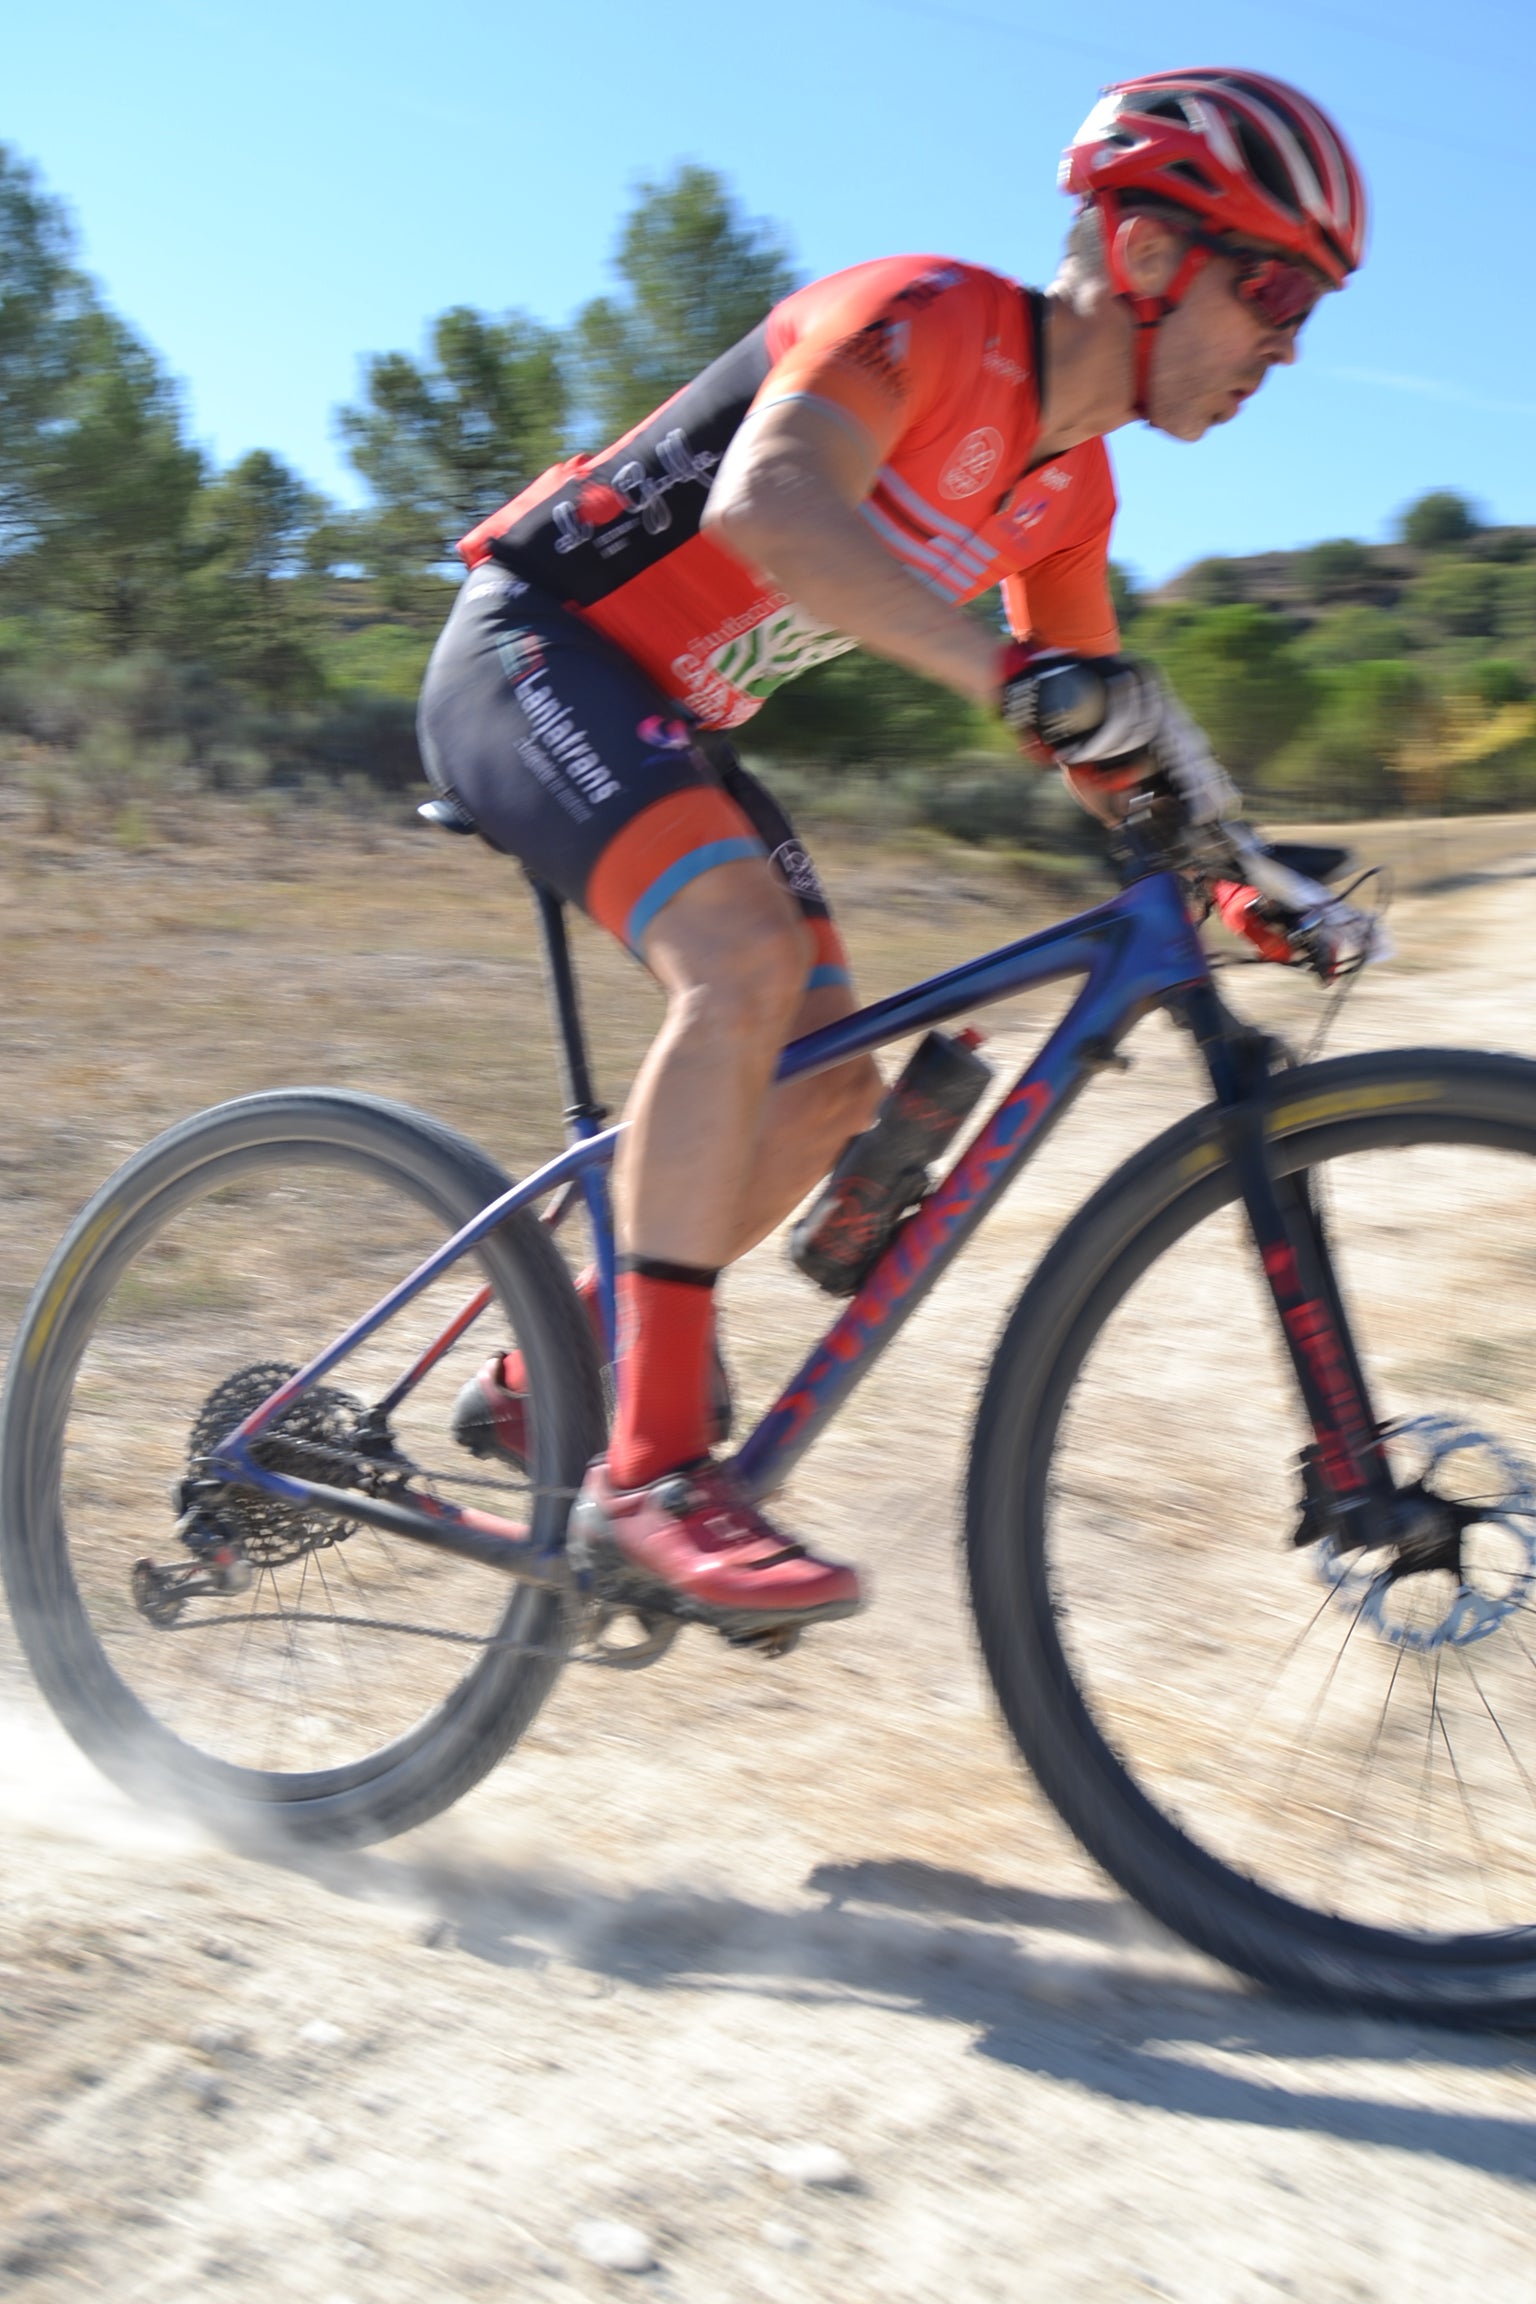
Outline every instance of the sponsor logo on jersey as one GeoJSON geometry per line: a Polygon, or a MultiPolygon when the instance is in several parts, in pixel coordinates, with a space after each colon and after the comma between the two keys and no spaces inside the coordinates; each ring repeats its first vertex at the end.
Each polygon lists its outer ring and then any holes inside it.
{"type": "Polygon", "coordinates": [[[1031,381],[1031,372],[1027,367],[1001,352],[995,340],[989,342],[983,354],[982,365],[985,370],[1000,377],[1016,387],[1023,387],[1031,381]]]}
{"type": "Polygon", "coordinates": [[[606,557],[624,549],[638,525],[650,537],[665,533],[673,524],[673,511],[666,499],[675,488],[694,484],[707,491],[720,458],[712,451],[694,451],[684,430],[679,427],[666,434],[656,446],[654,469],[635,457],[616,468],[608,481],[587,481],[572,498],[552,505],[556,552],[566,554],[592,543],[606,557]]]}
{"type": "Polygon", "coordinates": [[[961,268],[954,265],[943,265],[921,274],[898,294],[894,302],[918,309],[922,309],[944,291],[958,284],[963,277],[961,268]]]}
{"type": "Polygon", "coordinates": [[[672,660],[672,668],[691,706],[709,726],[735,725],[782,682],[857,645],[855,641],[824,626],[780,595],[776,607],[719,642],[712,634],[672,660]]]}
{"type": "Polygon", "coordinates": [[[1009,506],[1006,516],[1010,527],[1021,533],[1028,532],[1052,510],[1052,494],[1036,494],[1034,490],[1042,486],[1056,495],[1071,487],[1072,475],[1055,466],[1047,466],[1031,476],[1029,491],[1022,491],[1017,501],[1009,506]]]}
{"type": "Polygon", "coordinates": [[[615,795],[620,787],[604,765],[586,731],[574,723],[573,715],[548,686],[530,670],[519,680],[516,693],[537,748],[546,762],[553,762],[587,803],[598,805],[615,795]]]}
{"type": "Polygon", "coordinates": [[[779,845],[772,853],[771,859],[790,891],[797,896],[819,902],[825,902],[825,893],[814,863],[798,840],[789,840],[779,845]]]}
{"type": "Polygon", "coordinates": [[[899,398],[906,386],[904,366],[909,347],[910,331],[908,322],[882,318],[871,322],[835,347],[833,355],[840,363],[860,369],[874,381],[892,398],[899,398]]]}
{"type": "Polygon", "coordinates": [[[527,674],[542,669],[545,660],[543,648],[538,635],[529,628],[516,628],[495,641],[496,652],[506,679],[515,682],[527,674]]]}
{"type": "Polygon", "coordinates": [[[955,451],[939,482],[939,494],[949,499],[967,498],[980,491],[995,472],[1002,456],[1004,443],[1001,435],[994,427],[983,426],[969,433],[955,451]]]}
{"type": "Polygon", "coordinates": [[[673,754],[687,752],[693,740],[689,726],[681,720],[651,714],[637,724],[637,733],[640,739],[654,754],[673,754]]]}

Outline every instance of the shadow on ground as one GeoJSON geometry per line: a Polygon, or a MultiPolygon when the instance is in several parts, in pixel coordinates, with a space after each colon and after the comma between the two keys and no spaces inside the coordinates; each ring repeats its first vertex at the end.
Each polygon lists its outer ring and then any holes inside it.
{"type": "Polygon", "coordinates": [[[425,1907],[430,1938],[495,1967],[537,1970],[559,1962],[641,1990],[728,1992],[806,2004],[862,2004],[973,2030],[975,2052],[1033,2075],[1077,2085],[1119,2104],[1404,2150],[1505,2177],[1536,2183],[1536,2122],[1386,2101],[1359,2091],[1360,2065],[1496,2071],[1529,2061],[1525,2042],[1307,2010],[1269,1999],[1200,1964],[1127,1901],[1110,1896],[1055,1897],[908,1860],[818,1865],[806,1880],[809,1902],[789,1909],[688,1889],[607,1891],[518,1868],[365,1854],[295,1863],[332,1894],[425,1907]]]}

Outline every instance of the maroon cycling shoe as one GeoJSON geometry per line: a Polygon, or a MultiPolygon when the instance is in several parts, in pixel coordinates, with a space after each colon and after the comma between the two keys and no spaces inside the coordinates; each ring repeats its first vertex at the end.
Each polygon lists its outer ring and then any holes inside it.
{"type": "Polygon", "coordinates": [[[634,1490],[614,1489],[602,1459],[591,1465],[571,1513],[569,1532],[573,1558],[592,1572],[599,1596],[640,1609],[659,1610],[713,1625],[734,1639],[849,1616],[862,1604],[859,1580],[853,1568],[818,1557],[797,1540],[785,1536],[740,1494],[726,1467],[707,1462],[634,1490]]]}
{"type": "Polygon", "coordinates": [[[509,1388],[505,1380],[505,1361],[511,1355],[497,1351],[459,1391],[449,1426],[454,1440],[478,1459],[497,1458],[521,1474],[527,1470],[528,1430],[527,1401],[524,1393],[509,1388]]]}
{"type": "MultiPolygon", "coordinates": [[[[526,1473],[528,1450],[528,1406],[526,1394],[507,1382],[507,1362],[519,1356],[512,1352],[496,1352],[460,1390],[449,1425],[453,1439],[477,1458],[496,1458],[521,1474],[526,1473]]],[[[729,1436],[733,1418],[733,1404],[726,1370],[716,1347],[712,1376],[713,1444],[722,1444],[729,1436]]]]}

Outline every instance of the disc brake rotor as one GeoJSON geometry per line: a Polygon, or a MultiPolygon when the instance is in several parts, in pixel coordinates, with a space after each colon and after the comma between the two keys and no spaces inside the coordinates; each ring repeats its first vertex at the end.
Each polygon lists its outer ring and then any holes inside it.
{"type": "Polygon", "coordinates": [[[1445,1559],[1425,1563],[1347,1548],[1336,1538],[1326,1538],[1312,1550],[1316,1571],[1360,1624],[1394,1646],[1420,1653],[1484,1641],[1530,1602],[1536,1583],[1536,1473],[1502,1443],[1482,1431],[1445,1416],[1429,1415],[1396,1425],[1393,1439],[1416,1446],[1425,1464],[1418,1485],[1453,1518],[1456,1534],[1445,1559]],[[1492,1471],[1501,1492],[1462,1502],[1433,1486],[1455,1459],[1475,1455],[1492,1471]],[[1468,1567],[1466,1537],[1473,1527],[1485,1532],[1477,1562],[1468,1567]]]}

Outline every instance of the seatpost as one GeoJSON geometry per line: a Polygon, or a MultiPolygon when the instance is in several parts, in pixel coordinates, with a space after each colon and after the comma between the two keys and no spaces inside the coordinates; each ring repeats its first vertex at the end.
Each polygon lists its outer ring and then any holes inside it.
{"type": "MultiPolygon", "coordinates": [[[[566,926],[564,901],[553,889],[529,875],[544,940],[565,1088],[564,1118],[570,1139],[577,1142],[597,1134],[608,1114],[593,1089],[566,926]]],[[[612,1363],[616,1350],[616,1246],[605,1172],[590,1166],[581,1172],[580,1183],[591,1227],[608,1360],[612,1363]]]]}
{"type": "Polygon", "coordinates": [[[547,958],[566,1094],[563,1116],[575,1137],[593,1134],[607,1117],[607,1108],[595,1099],[590,1073],[575,978],[570,955],[563,898],[545,884],[535,879],[531,883],[539,913],[547,958]]]}

